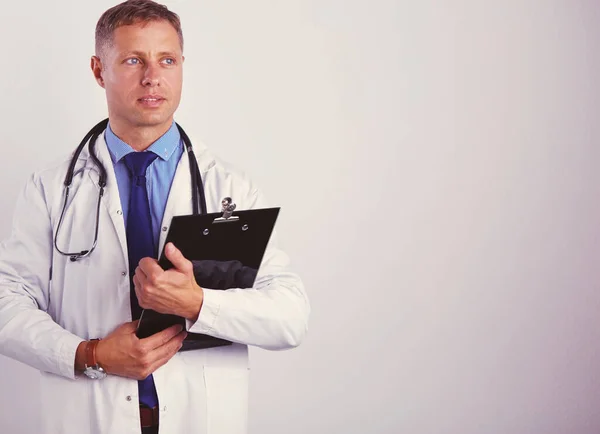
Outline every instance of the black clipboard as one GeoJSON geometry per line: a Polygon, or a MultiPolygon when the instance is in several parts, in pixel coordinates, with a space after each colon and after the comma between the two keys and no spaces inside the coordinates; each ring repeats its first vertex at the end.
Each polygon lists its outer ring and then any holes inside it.
{"type": "MultiPolygon", "coordinates": [[[[251,288],[254,284],[259,268],[279,214],[280,208],[269,208],[235,211],[230,198],[225,198],[223,202],[223,213],[176,216],[172,218],[171,225],[164,244],[172,242],[194,266],[194,275],[199,286],[217,290],[225,290],[231,288],[251,288]]],[[[141,315],[136,333],[138,338],[145,338],[176,324],[180,324],[186,329],[186,322],[184,318],[174,315],[161,314],[146,308],[141,315]]],[[[230,341],[203,334],[189,332],[180,351],[184,351],[230,345],[230,341]]],[[[172,268],[172,264],[165,256],[163,248],[158,264],[164,269],[172,268]]]]}

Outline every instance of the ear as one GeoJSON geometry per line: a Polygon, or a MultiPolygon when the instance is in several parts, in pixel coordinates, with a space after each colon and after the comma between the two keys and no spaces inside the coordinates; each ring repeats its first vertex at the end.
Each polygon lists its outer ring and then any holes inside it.
{"type": "Polygon", "coordinates": [[[94,77],[99,85],[103,88],[104,88],[104,80],[102,76],[102,72],[103,70],[102,66],[102,62],[99,57],[95,56],[92,56],[90,64],[94,77]]]}

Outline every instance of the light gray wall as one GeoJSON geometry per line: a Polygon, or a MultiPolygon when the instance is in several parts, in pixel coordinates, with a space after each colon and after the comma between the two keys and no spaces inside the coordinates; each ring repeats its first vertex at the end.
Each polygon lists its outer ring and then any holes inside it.
{"type": "MultiPolygon", "coordinates": [[[[278,227],[281,240],[306,284],[313,307],[309,336],[298,350],[277,353],[252,349],[251,433],[391,433],[545,433],[600,433],[600,266],[600,171],[599,126],[600,6],[593,0],[486,1],[282,0],[168,2],[182,17],[186,42],[184,97],[176,120],[222,157],[244,168],[283,209],[278,227]]],[[[0,157],[0,237],[7,237],[16,194],[28,174],[75,147],[85,132],[106,114],[104,95],[88,71],[96,19],[113,1],[16,1],[0,15],[0,37],[2,41],[0,157]]],[[[30,410],[36,399],[36,375],[29,367],[0,358],[0,432],[13,434],[40,432],[30,410]]]]}

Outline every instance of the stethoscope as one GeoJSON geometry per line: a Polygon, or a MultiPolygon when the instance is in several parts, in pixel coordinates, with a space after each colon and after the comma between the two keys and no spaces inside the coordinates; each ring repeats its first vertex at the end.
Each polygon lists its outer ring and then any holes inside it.
{"type": "MultiPolygon", "coordinates": [[[[54,245],[57,251],[61,254],[70,257],[70,260],[74,262],[90,255],[97,245],[98,237],[100,209],[101,200],[103,196],[106,185],[107,174],[105,168],[97,157],[94,150],[96,141],[99,135],[107,128],[109,118],[103,120],[93,127],[85,136],[75,151],[69,165],[64,183],[65,188],[64,193],[64,203],[54,239],[54,245]],[[79,156],[88,141],[89,141],[89,153],[93,162],[98,169],[99,181],[98,179],[99,192],[96,210],[96,219],[93,244],[90,249],[79,252],[64,252],[58,248],[57,242],[58,236],[65,212],[68,200],[70,189],[75,172],[75,166],[79,156]]],[[[202,180],[200,172],[192,147],[191,141],[180,125],[176,123],[177,127],[185,145],[189,160],[192,192],[193,214],[198,215],[200,207],[200,213],[207,214],[206,202],[202,180]]]]}

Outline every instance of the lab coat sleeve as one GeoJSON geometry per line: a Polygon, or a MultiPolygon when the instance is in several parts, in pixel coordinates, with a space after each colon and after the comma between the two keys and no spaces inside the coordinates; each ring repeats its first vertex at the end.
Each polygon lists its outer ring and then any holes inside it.
{"type": "MultiPolygon", "coordinates": [[[[289,257],[277,246],[276,235],[274,231],[267,248],[253,288],[220,290],[204,288],[204,300],[196,323],[187,322],[188,332],[206,334],[238,343],[255,346],[270,350],[281,350],[296,347],[301,343],[307,333],[310,310],[309,301],[302,282],[298,275],[291,271],[289,257]]],[[[258,190],[253,190],[250,198],[251,208],[263,208],[268,207],[258,190]]]]}
{"type": "Polygon", "coordinates": [[[53,252],[52,230],[49,213],[39,180],[34,174],[18,197],[11,236],[0,244],[0,353],[39,370],[70,378],[75,379],[74,364],[76,348],[83,339],[69,332],[56,323],[47,312],[49,297],[51,256],[53,252]]]}

